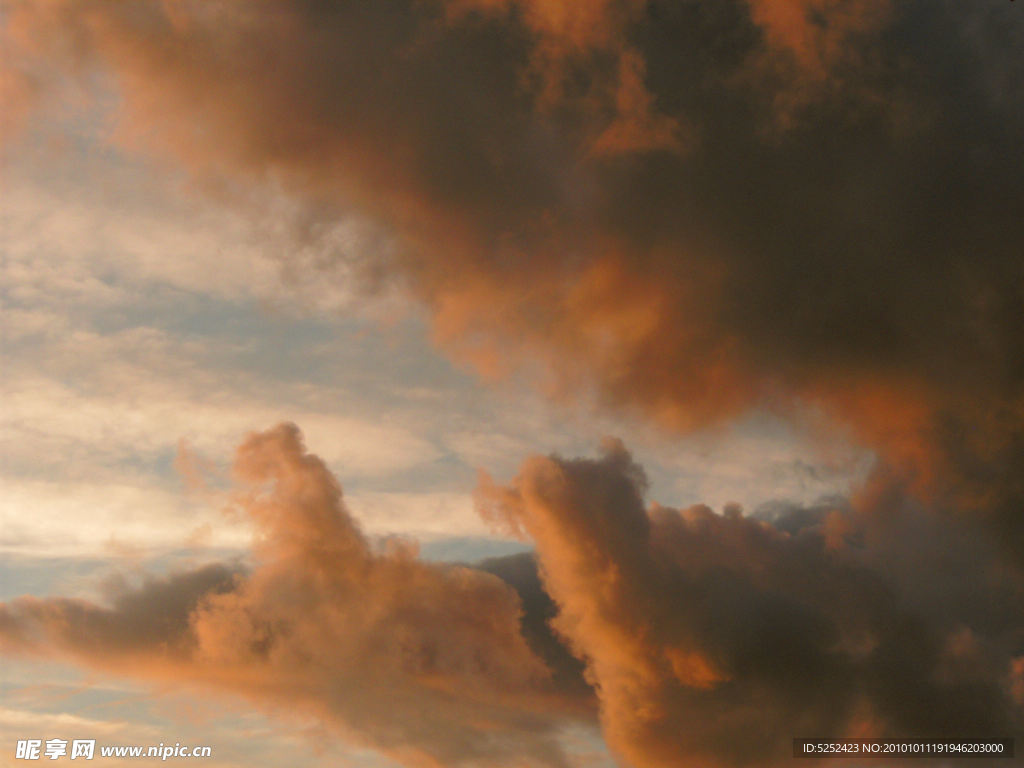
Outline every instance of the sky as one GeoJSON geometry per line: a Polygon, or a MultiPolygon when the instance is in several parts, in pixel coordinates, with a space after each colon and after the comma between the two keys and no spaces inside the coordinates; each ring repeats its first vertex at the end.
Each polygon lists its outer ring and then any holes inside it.
{"type": "Polygon", "coordinates": [[[793,737],[1015,737],[1024,721],[1024,176],[1024,16],[1008,0],[594,0],[396,0],[348,4],[313,0],[0,0],[0,658],[0,766],[15,765],[18,740],[93,738],[100,744],[209,744],[208,766],[350,765],[356,768],[774,766],[790,763],[793,737]]]}

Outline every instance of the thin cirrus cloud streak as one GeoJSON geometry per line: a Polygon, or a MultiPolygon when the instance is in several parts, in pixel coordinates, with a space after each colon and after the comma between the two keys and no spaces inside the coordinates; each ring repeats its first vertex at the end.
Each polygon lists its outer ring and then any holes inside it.
{"type": "MultiPolygon", "coordinates": [[[[3,77],[23,126],[47,108],[48,89],[70,76],[107,76],[120,95],[114,141],[186,167],[215,195],[270,179],[326,223],[354,212],[388,233],[392,247],[349,264],[369,289],[393,283],[428,307],[437,344],[487,377],[523,371],[559,401],[587,399],[678,432],[727,422],[758,406],[791,417],[810,407],[878,453],[878,469],[847,506],[767,510],[764,518],[644,508],[641,473],[618,445],[599,461],[530,460],[510,488],[487,486],[481,497],[488,514],[532,539],[556,634],[592,687],[604,734],[613,750],[633,765],[772,763],[781,738],[805,729],[907,735],[969,727],[997,735],[1020,725],[1020,605],[1024,559],[1024,336],[1021,332],[1024,148],[1019,50],[1024,22],[1012,3],[857,0],[598,3],[575,15],[566,3],[531,0],[380,3],[197,3],[9,2],[3,32],[11,54],[3,77]]],[[[351,703],[310,694],[302,662],[322,658],[324,636],[287,635],[305,650],[273,645],[294,620],[268,598],[298,581],[328,614],[347,577],[267,566],[196,603],[183,638],[188,653],[243,616],[268,619],[239,630],[250,646],[227,648],[368,742],[407,759],[515,761],[511,733],[534,760],[563,761],[543,711],[544,685],[524,672],[544,667],[518,634],[514,596],[483,577],[432,570],[399,553],[369,556],[336,519],[330,530],[371,573],[412,575],[425,591],[413,592],[470,639],[435,655],[429,683],[399,664],[394,684],[412,689],[409,717],[445,717],[435,739],[368,706],[382,723],[352,722],[351,703]],[[489,627],[468,626],[447,592],[492,602],[500,614],[489,627]],[[492,629],[522,666],[512,671],[488,655],[492,629]],[[481,726],[453,746],[441,727],[462,718],[481,726]],[[499,692],[475,676],[483,670],[504,681],[499,692]]],[[[25,603],[8,626],[17,643],[22,624],[73,609],[92,622],[95,608],[25,603]]],[[[246,445],[289,444],[273,454],[286,466],[313,466],[285,429],[246,445]]],[[[97,658],[58,636],[64,651],[97,658]]]]}

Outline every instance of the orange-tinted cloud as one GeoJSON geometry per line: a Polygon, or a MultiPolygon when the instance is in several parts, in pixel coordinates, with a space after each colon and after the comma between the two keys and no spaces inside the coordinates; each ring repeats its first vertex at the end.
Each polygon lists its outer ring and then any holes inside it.
{"type": "MultiPolygon", "coordinates": [[[[764,48],[753,60],[755,74],[777,83],[772,100],[778,122],[783,126],[799,120],[802,112],[819,100],[862,87],[866,72],[876,67],[877,38],[892,18],[891,0],[800,0],[792,2],[775,2],[771,0],[747,0],[752,20],[761,31],[764,48]]],[[[861,98],[880,99],[889,98],[882,89],[859,93],[861,98]]]]}
{"type": "Polygon", "coordinates": [[[752,405],[812,404],[851,426],[856,436],[908,472],[942,481],[929,492],[978,503],[1018,559],[1024,551],[1020,482],[1024,437],[1024,340],[1019,321],[1024,279],[1018,244],[1024,237],[1017,201],[1024,193],[1023,111],[1014,95],[1015,40],[1024,36],[1017,9],[995,0],[963,10],[922,1],[894,5],[883,0],[807,0],[791,3],[727,0],[721,3],[601,2],[586,6],[543,0],[404,2],[339,7],[331,2],[11,3],[4,16],[8,74],[32,73],[32,92],[46,96],[47,84],[104,72],[121,98],[117,136],[131,145],[178,159],[202,179],[224,188],[273,180],[308,207],[310,221],[358,212],[388,233],[390,247],[353,257],[368,281],[398,281],[431,309],[438,342],[487,374],[539,369],[551,390],[572,400],[582,392],[676,430],[718,422],[752,405]],[[778,106],[798,93],[782,123],[778,106]],[[672,142],[686,134],[686,152],[672,142]]]}
{"type": "Polygon", "coordinates": [[[23,598],[0,605],[0,647],[5,651],[64,659],[115,674],[244,697],[272,713],[318,718],[348,741],[372,747],[411,765],[570,765],[557,740],[564,726],[590,722],[596,705],[604,738],[623,764],[639,768],[682,765],[767,766],[789,764],[792,735],[902,737],[945,732],[1004,737],[1020,728],[1020,617],[1024,611],[1024,580],[996,559],[994,546],[969,523],[921,506],[898,477],[879,470],[859,496],[806,508],[780,503],[746,516],[734,506],[719,514],[701,505],[679,510],[645,504],[646,478],[619,441],[609,440],[601,459],[530,458],[508,488],[485,481],[478,496],[484,517],[534,542],[536,554],[496,559],[471,568],[423,563],[411,543],[392,543],[381,551],[370,545],[346,510],[339,487],[320,460],[305,451],[296,427],[284,425],[250,437],[239,450],[235,467],[242,490],[235,505],[256,525],[250,570],[220,564],[155,580],[117,594],[109,607],[78,600],[23,598]]]}
{"type": "Polygon", "coordinates": [[[582,5],[553,0],[450,0],[445,5],[448,16],[454,23],[464,22],[474,11],[488,17],[511,18],[514,13],[533,35],[531,54],[523,73],[524,87],[535,96],[537,106],[544,112],[553,112],[569,105],[580,110],[593,127],[589,141],[590,153],[601,156],[652,151],[682,152],[689,138],[681,118],[660,112],[645,82],[646,69],[643,57],[630,42],[626,33],[630,24],[644,15],[645,3],[637,0],[622,2],[603,0],[582,5]],[[588,79],[581,83],[581,73],[588,79]]]}
{"type": "Polygon", "coordinates": [[[720,515],[701,505],[683,510],[644,506],[645,476],[619,442],[611,442],[601,460],[530,459],[508,489],[485,483],[479,496],[483,513],[535,541],[541,577],[558,610],[552,627],[586,664],[586,674],[598,694],[605,738],[626,764],[642,768],[684,765],[789,765],[793,734],[837,734],[891,737],[953,732],[1012,733],[1024,714],[1009,693],[1017,683],[1018,616],[1024,597],[1020,582],[991,566],[985,545],[918,512],[896,484],[878,477],[878,493],[846,505],[813,509],[779,508],[748,518],[734,508],[720,515]],[[959,570],[945,578],[935,568],[943,557],[954,569],[961,559],[979,569],[975,578],[959,570]]]}
{"type": "Polygon", "coordinates": [[[768,0],[749,0],[752,21],[761,28],[766,43],[772,50],[789,53],[810,78],[821,79],[827,76],[830,69],[845,55],[850,55],[849,50],[843,50],[854,42],[851,37],[879,31],[889,20],[891,9],[890,0],[803,0],[781,3],[768,0]]]}
{"type": "Polygon", "coordinates": [[[415,545],[396,543],[379,553],[373,549],[345,508],[338,484],[318,458],[306,453],[296,427],[285,425],[251,436],[239,449],[235,469],[246,490],[237,500],[240,510],[251,517],[256,529],[251,573],[214,566],[152,582],[117,597],[110,608],[75,600],[23,598],[4,605],[0,614],[0,641],[6,651],[56,656],[114,673],[243,695],[271,711],[291,710],[320,718],[346,737],[414,765],[507,764],[565,765],[556,737],[556,727],[586,713],[554,690],[547,669],[520,634],[520,606],[515,592],[493,575],[469,568],[426,564],[417,559],[415,545]]]}

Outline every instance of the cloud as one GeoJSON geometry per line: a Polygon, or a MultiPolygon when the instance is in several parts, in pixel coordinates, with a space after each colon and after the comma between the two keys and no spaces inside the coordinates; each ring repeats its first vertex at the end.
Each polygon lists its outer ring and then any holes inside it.
{"type": "MultiPolygon", "coordinates": [[[[808,108],[838,92],[848,95],[864,87],[865,75],[880,64],[875,58],[877,39],[893,18],[893,9],[890,0],[801,0],[789,3],[774,3],[769,0],[748,0],[751,19],[759,28],[763,49],[752,58],[749,76],[762,83],[769,84],[778,127],[791,127],[808,108]]],[[[886,98],[881,90],[858,93],[860,97],[886,98]]]]}
{"type": "Polygon", "coordinates": [[[107,466],[130,459],[145,461],[174,449],[175,438],[185,437],[198,449],[213,453],[226,450],[251,425],[287,411],[312,422],[327,459],[347,467],[351,473],[370,477],[409,468],[438,458],[438,449],[408,428],[340,412],[345,399],[350,414],[361,404],[349,381],[331,382],[320,386],[276,380],[251,369],[235,374],[229,384],[214,367],[236,362],[245,352],[244,341],[183,337],[164,329],[140,326],[104,333],[88,328],[74,328],[69,317],[40,317],[40,334],[10,353],[11,361],[3,387],[8,405],[0,419],[9,466],[40,461],[63,463],[75,452],[95,451],[82,459],[107,466]],[[94,444],[98,433],[106,437],[101,445],[94,444]]]}
{"type": "MultiPolygon", "coordinates": [[[[1019,476],[1022,340],[1016,316],[1021,294],[1019,199],[1024,159],[1018,139],[1024,116],[1012,93],[1011,50],[1024,22],[1006,2],[984,2],[967,9],[953,3],[815,0],[798,3],[597,3],[581,14],[558,2],[465,0],[343,8],[316,2],[260,4],[163,3],[14,3],[5,17],[5,34],[17,44],[12,65],[44,75],[104,73],[121,98],[115,135],[123,144],[176,159],[212,188],[274,183],[304,205],[313,228],[354,215],[388,233],[390,246],[356,260],[364,282],[401,284],[431,309],[437,342],[487,375],[539,370],[553,393],[572,402],[591,390],[603,404],[681,430],[719,422],[760,403],[785,412],[808,402],[852,426],[859,438],[920,479],[941,479],[931,492],[956,496],[962,507],[979,492],[969,464],[999,465],[1002,479],[1019,476]],[[682,150],[669,140],[675,125],[688,137],[682,150]]],[[[1022,528],[1010,512],[1022,497],[1012,482],[981,512],[1019,552],[1022,528]]]]}
{"type": "Polygon", "coordinates": [[[514,17],[531,33],[530,51],[520,78],[542,112],[563,109],[569,104],[595,123],[593,135],[586,139],[589,153],[596,157],[652,151],[682,152],[690,138],[683,120],[660,112],[645,82],[646,68],[644,58],[629,40],[626,32],[630,23],[643,15],[645,4],[636,0],[622,3],[605,0],[588,4],[585,9],[555,0],[454,0],[445,5],[447,17],[454,25],[465,21],[474,11],[490,19],[498,18],[507,24],[514,17]],[[585,73],[587,80],[583,86],[579,76],[585,73]]]}
{"type": "Polygon", "coordinates": [[[789,765],[792,737],[803,734],[906,738],[927,733],[1013,734],[1024,714],[1010,696],[1019,686],[1019,618],[1024,584],[1000,571],[984,542],[957,529],[938,526],[887,478],[877,477],[874,492],[847,504],[773,510],[770,519],[743,516],[735,506],[718,515],[701,505],[681,510],[644,505],[645,477],[620,442],[611,441],[600,460],[532,457],[508,488],[485,482],[479,498],[483,513],[535,542],[541,581],[556,607],[552,628],[586,665],[585,675],[599,696],[602,727],[610,747],[628,764],[639,768],[679,765],[789,765]],[[961,560],[973,564],[975,571],[958,567],[961,560]]]}
{"type": "Polygon", "coordinates": [[[22,598],[6,604],[0,617],[4,650],[57,656],[113,673],[223,690],[245,696],[273,711],[289,708],[324,719],[350,738],[413,764],[442,765],[487,760],[499,765],[527,759],[538,765],[564,765],[549,712],[563,711],[546,669],[519,634],[519,603],[515,593],[494,576],[464,567],[423,564],[409,545],[393,541],[383,553],[373,550],[343,505],[339,486],[319,459],[306,453],[296,427],[285,425],[251,436],[239,449],[235,470],[248,489],[239,499],[240,510],[251,517],[257,531],[252,554],[256,565],[249,574],[215,565],[153,581],[115,597],[110,608],[80,600],[22,598]]]}
{"type": "Polygon", "coordinates": [[[53,715],[27,710],[6,708],[0,708],[0,728],[25,734],[30,728],[36,728],[41,725],[52,731],[61,730],[66,731],[71,728],[78,732],[101,733],[105,734],[123,729],[125,724],[121,722],[97,720],[64,713],[53,715]]]}
{"type": "Polygon", "coordinates": [[[880,30],[889,20],[892,10],[888,0],[807,0],[781,5],[759,0],[749,0],[752,21],[761,29],[765,44],[771,49],[788,52],[815,78],[825,77],[829,67],[842,53],[840,46],[852,35],[880,30]]]}
{"type": "Polygon", "coordinates": [[[216,518],[209,510],[199,509],[182,496],[179,489],[135,478],[107,477],[93,481],[46,481],[6,478],[1,484],[4,498],[0,508],[5,523],[0,542],[0,550],[9,556],[18,555],[43,558],[62,558],[158,553],[180,549],[201,537],[205,545],[237,549],[246,545],[248,530],[242,525],[212,527],[216,518]]]}
{"type": "MultiPolygon", "coordinates": [[[[1024,156],[1018,56],[1024,21],[1013,3],[855,0],[598,3],[573,16],[565,3],[536,0],[373,3],[107,3],[11,3],[3,21],[13,69],[31,73],[34,98],[45,99],[47,83],[106,77],[119,95],[115,141],[183,165],[216,194],[270,182],[289,192],[319,225],[357,214],[388,233],[390,246],[358,263],[366,284],[395,283],[428,306],[438,344],[488,377],[523,371],[564,402],[588,399],[679,432],[722,423],[759,405],[785,415],[819,412],[825,431],[840,423],[880,455],[880,469],[848,513],[780,516],[785,526],[702,510],[644,512],[639,474],[620,448],[599,463],[534,460],[498,505],[501,517],[536,539],[546,586],[559,609],[558,626],[599,687],[608,739],[636,762],[662,764],[684,751],[742,762],[755,748],[735,733],[782,734],[800,726],[948,730],[957,717],[986,730],[1006,726],[1004,667],[1021,649],[1009,649],[990,599],[974,602],[959,591],[944,615],[929,577],[953,590],[940,553],[951,547],[958,572],[977,567],[1004,586],[964,579],[987,596],[1008,594],[1024,560],[1024,336],[1021,332],[1024,156]],[[719,726],[694,732],[677,713],[717,713],[719,726]],[[849,686],[815,690],[812,671],[849,686]]],[[[223,605],[245,638],[257,631],[223,605]]]]}
{"type": "Polygon", "coordinates": [[[807,507],[777,502],[747,517],[734,505],[717,514],[703,504],[678,510],[645,502],[646,476],[618,440],[609,440],[600,459],[530,458],[509,487],[483,482],[477,502],[486,520],[523,535],[537,550],[464,566],[424,563],[409,539],[372,545],[348,513],[339,486],[318,458],[306,452],[296,427],[285,425],[248,437],[236,454],[237,508],[256,528],[247,568],[218,563],[132,584],[111,581],[107,604],[62,598],[19,598],[0,605],[0,645],[5,653],[49,657],[160,685],[241,696],[276,717],[313,718],[346,741],[412,765],[575,765],[563,736],[598,719],[605,739],[622,764],[642,768],[677,765],[764,766],[788,764],[793,735],[903,737],[940,733],[1000,737],[1016,732],[1022,721],[1020,617],[1024,611],[1024,580],[999,562],[994,545],[969,521],[922,507],[899,478],[880,468],[858,495],[807,507]]]}

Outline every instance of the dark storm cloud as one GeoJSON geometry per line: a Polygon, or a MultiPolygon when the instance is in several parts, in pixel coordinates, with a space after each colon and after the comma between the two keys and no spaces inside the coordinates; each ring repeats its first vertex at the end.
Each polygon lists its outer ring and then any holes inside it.
{"type": "MultiPolygon", "coordinates": [[[[314,218],[359,212],[391,232],[397,246],[363,258],[366,275],[402,282],[432,308],[438,342],[490,375],[541,362],[554,392],[569,400],[590,389],[606,404],[639,412],[674,429],[723,419],[754,403],[815,402],[920,479],[945,478],[943,491],[970,503],[979,463],[1001,480],[1019,474],[1024,344],[1020,330],[1024,260],[1020,259],[1024,113],[1016,51],[1024,26],[1017,8],[1000,0],[980,3],[807,0],[798,3],[600,2],[581,10],[545,0],[375,3],[199,3],[185,2],[8,4],[4,26],[14,62],[4,72],[12,93],[45,100],[48,82],[97,69],[109,72],[123,100],[117,135],[129,145],[169,153],[205,179],[227,184],[275,179],[308,204],[314,218]]],[[[1009,488],[1003,511],[986,511],[1019,549],[1021,489],[1009,488]]]]}
{"type": "Polygon", "coordinates": [[[582,10],[552,0],[339,3],[196,3],[9,3],[6,27],[18,65],[8,79],[30,71],[35,95],[50,73],[106,68],[124,97],[121,138],[176,155],[205,177],[263,179],[269,174],[318,205],[320,216],[355,208],[393,230],[402,245],[386,272],[405,282],[433,308],[439,340],[489,373],[541,357],[566,392],[593,385],[608,403],[637,409],[673,427],[720,419],[772,393],[819,399],[863,427],[866,439],[895,443],[859,411],[904,412],[909,398],[926,400],[924,423],[904,414],[903,437],[933,428],[932,415],[964,400],[984,408],[994,398],[1019,412],[1023,352],[1019,323],[1021,292],[1022,111],[1012,52],[1024,25],[1017,8],[995,0],[980,3],[805,0],[796,3],[598,2],[582,10]]]}

